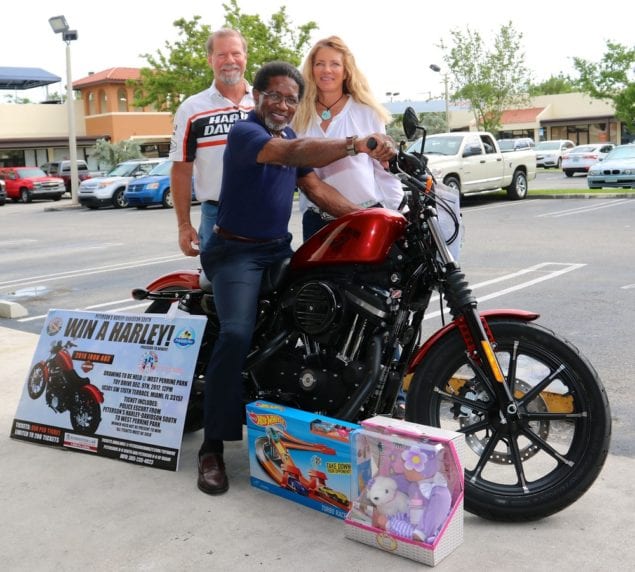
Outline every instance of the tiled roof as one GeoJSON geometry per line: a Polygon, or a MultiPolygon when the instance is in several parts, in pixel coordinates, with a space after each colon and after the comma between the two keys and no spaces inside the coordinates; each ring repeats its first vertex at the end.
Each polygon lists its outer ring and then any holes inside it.
{"type": "Polygon", "coordinates": [[[120,67],[113,67],[99,72],[93,73],[83,78],[73,82],[73,88],[78,89],[94,85],[112,83],[124,83],[129,80],[135,80],[140,78],[140,68],[120,67]]]}
{"type": "Polygon", "coordinates": [[[506,125],[511,124],[536,122],[538,114],[544,110],[544,107],[534,107],[530,108],[509,110],[504,111],[501,118],[501,124],[506,125]]]}

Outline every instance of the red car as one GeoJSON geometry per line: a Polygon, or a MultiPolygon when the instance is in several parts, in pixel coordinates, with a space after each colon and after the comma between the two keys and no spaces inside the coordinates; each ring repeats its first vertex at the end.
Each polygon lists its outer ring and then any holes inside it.
{"type": "Polygon", "coordinates": [[[35,167],[0,167],[0,179],[4,180],[6,187],[6,196],[15,202],[20,201],[24,203],[32,202],[33,199],[47,199],[60,200],[66,191],[64,181],[60,178],[47,176],[42,169],[35,167]]]}

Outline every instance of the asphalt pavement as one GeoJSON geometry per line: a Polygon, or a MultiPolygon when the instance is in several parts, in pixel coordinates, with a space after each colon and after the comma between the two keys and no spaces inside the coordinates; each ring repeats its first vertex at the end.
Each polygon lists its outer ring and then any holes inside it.
{"type": "MultiPolygon", "coordinates": [[[[250,487],[246,442],[228,445],[225,456],[230,480],[230,492],[216,498],[205,495],[196,488],[196,455],[201,437],[199,433],[184,436],[181,465],[177,472],[148,468],[109,459],[10,439],[10,429],[39,336],[0,327],[0,432],[0,508],[0,568],[9,571],[43,571],[232,570],[373,571],[421,569],[424,565],[345,538],[343,521],[250,487]]],[[[464,542],[435,568],[446,571],[514,570],[605,571],[632,570],[635,557],[635,460],[610,454],[601,475],[586,494],[566,510],[541,521],[517,524],[500,524],[466,514],[464,521],[464,542]]]]}

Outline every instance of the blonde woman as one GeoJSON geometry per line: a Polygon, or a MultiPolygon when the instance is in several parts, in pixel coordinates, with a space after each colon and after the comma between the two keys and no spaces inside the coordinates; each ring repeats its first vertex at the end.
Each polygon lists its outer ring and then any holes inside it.
{"type": "MultiPolygon", "coordinates": [[[[293,126],[299,137],[341,138],[378,132],[385,133],[385,125],[391,121],[390,114],[373,97],[365,77],[357,67],[353,54],[342,40],[335,35],[317,42],[310,51],[304,63],[302,71],[306,85],[305,94],[298,107],[293,122],[293,126]]],[[[334,187],[349,200],[361,207],[382,206],[396,211],[404,197],[400,182],[385,170],[379,162],[364,153],[341,159],[325,167],[314,169],[320,179],[334,187]]],[[[303,240],[307,239],[325,225],[331,218],[301,194],[300,198],[303,226],[303,240]]]]}

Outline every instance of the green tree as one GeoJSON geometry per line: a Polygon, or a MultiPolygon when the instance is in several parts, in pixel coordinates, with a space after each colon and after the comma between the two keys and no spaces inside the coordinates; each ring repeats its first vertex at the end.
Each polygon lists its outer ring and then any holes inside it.
{"type": "Polygon", "coordinates": [[[521,47],[522,34],[517,32],[510,22],[503,26],[495,37],[491,48],[486,47],[480,34],[468,28],[464,31],[456,29],[452,31],[452,46],[441,42],[440,46],[444,53],[444,59],[450,72],[448,79],[449,87],[453,90],[452,101],[467,100],[470,104],[479,128],[493,132],[500,128],[502,114],[505,109],[526,105],[528,99],[529,73],[524,61],[525,57],[521,47]]]}
{"type": "Polygon", "coordinates": [[[543,82],[538,84],[530,84],[529,89],[529,95],[532,96],[549,95],[569,93],[575,92],[577,89],[575,80],[561,73],[556,76],[552,76],[543,82]]]}
{"type": "Polygon", "coordinates": [[[125,160],[132,159],[143,158],[139,144],[132,140],[123,140],[116,143],[112,143],[105,139],[98,139],[95,144],[95,150],[92,155],[98,162],[101,168],[102,165],[110,169],[125,160]]]}
{"type": "MultiPolygon", "coordinates": [[[[208,64],[205,44],[212,30],[210,25],[201,23],[201,16],[194,16],[191,20],[179,19],[174,22],[179,39],[173,43],[166,41],[163,50],[159,49],[156,54],[142,54],[150,66],[141,69],[139,82],[132,82],[135,89],[135,107],[151,106],[157,110],[174,112],[183,99],[208,87],[214,75],[208,64]]],[[[290,24],[284,5],[272,15],[268,24],[263,23],[258,15],[242,14],[236,0],[230,0],[229,4],[224,4],[225,20],[222,26],[239,29],[248,42],[248,62],[245,75],[247,80],[251,82],[256,71],[263,63],[273,60],[285,60],[297,66],[301,63],[302,55],[309,43],[311,33],[318,25],[312,21],[297,27],[290,24]]]]}
{"type": "Polygon", "coordinates": [[[613,102],[617,119],[622,122],[630,133],[635,133],[635,82],[631,81],[635,59],[635,48],[631,48],[615,42],[606,41],[606,50],[600,62],[592,62],[579,58],[573,58],[574,66],[579,74],[578,84],[581,90],[594,98],[608,100],[613,102]]]}

